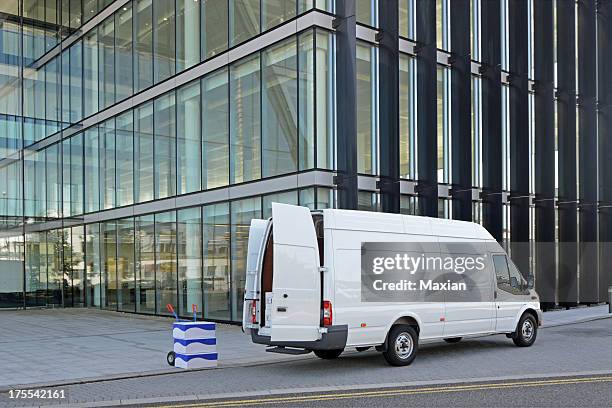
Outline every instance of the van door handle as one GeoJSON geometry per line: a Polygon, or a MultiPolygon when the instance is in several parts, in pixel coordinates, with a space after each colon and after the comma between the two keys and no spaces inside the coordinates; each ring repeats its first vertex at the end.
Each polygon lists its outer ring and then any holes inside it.
{"type": "Polygon", "coordinates": [[[286,312],[287,310],[287,308],[285,307],[277,307],[277,312],[286,312]]]}

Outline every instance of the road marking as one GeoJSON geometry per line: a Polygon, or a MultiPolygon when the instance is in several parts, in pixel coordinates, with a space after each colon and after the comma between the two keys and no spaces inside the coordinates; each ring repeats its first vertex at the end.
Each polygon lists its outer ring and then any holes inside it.
{"type": "Polygon", "coordinates": [[[180,408],[195,407],[225,407],[295,402],[326,401],[331,400],[350,399],[359,397],[363,398],[408,395],[412,395],[455,392],[466,391],[475,391],[496,389],[530,387],[538,387],[542,386],[587,383],[612,382],[612,376],[604,376],[602,377],[589,377],[561,379],[529,381],[503,382],[483,384],[461,385],[452,386],[434,387],[415,388],[406,390],[382,390],[350,393],[318,394],[303,396],[278,397],[224,401],[196,403],[192,404],[176,405],[168,405],[164,407],[180,408]]]}

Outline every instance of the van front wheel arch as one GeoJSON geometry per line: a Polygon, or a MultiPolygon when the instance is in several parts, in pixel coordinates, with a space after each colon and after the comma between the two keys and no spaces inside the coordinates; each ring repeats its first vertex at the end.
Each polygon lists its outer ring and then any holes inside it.
{"type": "Polygon", "coordinates": [[[385,359],[390,365],[397,366],[405,366],[411,364],[416,356],[418,349],[418,334],[414,327],[409,325],[394,325],[389,332],[386,343],[386,349],[382,352],[385,359]]]}

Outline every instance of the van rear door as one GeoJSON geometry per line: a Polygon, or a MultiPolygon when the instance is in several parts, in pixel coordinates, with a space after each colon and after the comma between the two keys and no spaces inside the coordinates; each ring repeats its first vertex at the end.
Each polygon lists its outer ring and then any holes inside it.
{"type": "Polygon", "coordinates": [[[255,327],[251,321],[252,315],[251,308],[253,304],[253,300],[259,301],[258,290],[258,286],[263,245],[262,244],[266,236],[266,232],[268,227],[269,221],[260,219],[252,219],[250,225],[247,251],[246,270],[246,277],[244,298],[243,311],[243,330],[255,327]]]}
{"type": "Polygon", "coordinates": [[[277,203],[272,203],[272,218],[274,227],[273,240],[273,294],[271,316],[271,341],[316,341],[319,337],[321,297],[321,287],[319,265],[319,254],[315,228],[309,208],[277,203]]]}

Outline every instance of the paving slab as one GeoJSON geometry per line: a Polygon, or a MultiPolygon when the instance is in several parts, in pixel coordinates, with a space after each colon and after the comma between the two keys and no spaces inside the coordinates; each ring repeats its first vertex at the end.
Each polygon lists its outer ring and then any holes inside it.
{"type": "MultiPolygon", "coordinates": [[[[93,309],[43,309],[20,311],[0,311],[0,359],[3,363],[0,372],[0,390],[19,385],[63,384],[89,382],[106,379],[159,375],[182,370],[166,365],[166,354],[172,347],[172,319],[163,317],[129,314],[93,309]]],[[[264,346],[253,344],[237,325],[217,324],[219,368],[255,365],[302,359],[316,359],[312,354],[295,357],[266,352],[264,346]]],[[[607,305],[548,312],[544,313],[544,327],[550,327],[609,317],[607,305]]]]}

